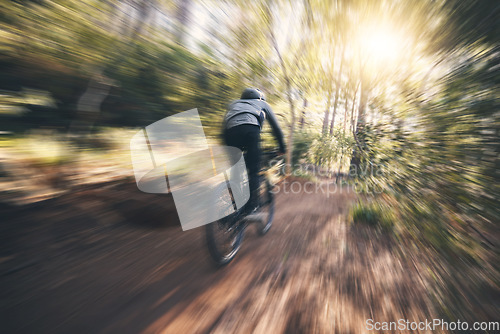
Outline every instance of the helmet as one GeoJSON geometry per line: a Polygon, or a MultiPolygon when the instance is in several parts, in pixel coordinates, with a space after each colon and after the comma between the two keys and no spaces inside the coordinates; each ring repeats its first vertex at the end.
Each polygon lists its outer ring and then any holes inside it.
{"type": "Polygon", "coordinates": [[[243,92],[241,96],[241,99],[259,99],[265,101],[265,96],[263,92],[256,88],[246,88],[243,92]]]}

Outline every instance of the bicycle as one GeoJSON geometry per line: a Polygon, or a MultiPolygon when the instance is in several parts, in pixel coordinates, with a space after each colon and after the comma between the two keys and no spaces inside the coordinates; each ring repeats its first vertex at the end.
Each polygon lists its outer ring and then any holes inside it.
{"type": "MultiPolygon", "coordinates": [[[[252,223],[257,223],[258,229],[258,233],[262,236],[268,232],[272,225],[275,211],[273,185],[271,178],[274,172],[279,171],[273,175],[278,175],[283,163],[284,159],[278,156],[277,152],[271,151],[262,153],[262,166],[268,165],[271,167],[266,170],[261,170],[260,195],[260,211],[258,214],[246,215],[243,213],[244,207],[240,209],[228,216],[206,225],[206,240],[209,252],[212,258],[218,266],[223,266],[231,262],[238,252],[240,250],[246,228],[252,223]]],[[[233,205],[233,203],[225,203],[224,205],[233,205]]]]}

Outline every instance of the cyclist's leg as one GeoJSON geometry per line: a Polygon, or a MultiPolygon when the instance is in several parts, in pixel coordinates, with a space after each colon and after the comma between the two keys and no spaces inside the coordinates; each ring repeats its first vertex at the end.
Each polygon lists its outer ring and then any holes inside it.
{"type": "Polygon", "coordinates": [[[259,206],[259,201],[260,175],[259,177],[261,155],[260,142],[260,127],[254,126],[248,129],[246,134],[247,150],[247,157],[246,161],[249,177],[250,198],[248,206],[250,210],[259,206]]]}
{"type": "MultiPolygon", "coordinates": [[[[245,153],[245,163],[247,160],[246,154],[247,144],[247,127],[250,125],[239,125],[224,131],[224,137],[225,145],[235,147],[239,149],[245,153]]],[[[233,180],[237,180],[242,181],[248,177],[248,176],[238,175],[233,175],[232,173],[237,172],[231,169],[231,173],[232,174],[228,176],[233,180]]],[[[230,161],[232,166],[238,162],[239,158],[233,154],[229,154],[230,161]]],[[[247,175],[248,175],[248,165],[247,168],[247,175]]],[[[248,208],[248,204],[244,206],[248,208]]],[[[244,186],[243,184],[240,186],[244,186]]]]}
{"type": "Polygon", "coordinates": [[[260,149],[260,127],[253,125],[241,125],[232,128],[225,131],[225,139],[226,145],[237,147],[246,153],[245,161],[248,173],[250,193],[250,197],[249,201],[246,205],[247,209],[252,209],[258,206],[259,200],[259,193],[260,179],[259,175],[261,154],[260,149]]]}

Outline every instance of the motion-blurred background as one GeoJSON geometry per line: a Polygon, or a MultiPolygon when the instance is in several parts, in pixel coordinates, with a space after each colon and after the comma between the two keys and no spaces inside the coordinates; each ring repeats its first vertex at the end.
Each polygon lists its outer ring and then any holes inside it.
{"type": "MultiPolygon", "coordinates": [[[[387,234],[402,250],[400,254],[418,254],[423,270],[431,278],[425,290],[437,314],[450,320],[500,320],[499,232],[500,30],[500,4],[496,1],[452,0],[397,1],[393,0],[272,0],[265,1],[155,0],[60,1],[40,0],[1,1],[0,7],[0,159],[1,263],[6,291],[2,303],[2,313],[19,315],[28,309],[18,298],[31,281],[10,280],[11,275],[27,276],[23,271],[43,261],[30,258],[71,235],[71,241],[54,255],[82,240],[68,227],[54,239],[36,239],[54,218],[60,226],[71,226],[77,219],[82,229],[102,227],[100,218],[83,216],[94,210],[93,202],[113,201],[113,207],[98,209],[115,224],[121,223],[115,212],[130,208],[130,192],[135,190],[128,143],[137,130],[160,119],[195,107],[199,110],[207,137],[217,143],[227,103],[238,98],[245,86],[263,89],[286,135],[288,176],[318,182],[325,178],[358,190],[345,221],[370,226],[376,235],[387,234]],[[119,186],[109,197],[74,197],[76,193],[119,186]],[[81,211],[53,213],[48,207],[76,200],[81,211]],[[306,164],[324,172],[320,176],[307,171],[306,164]]],[[[137,204],[137,220],[154,227],[167,221],[178,227],[175,211],[170,218],[147,202],[137,204]]],[[[269,132],[264,135],[264,147],[275,145],[269,132]]],[[[10,330],[22,328],[12,321],[10,330]]],[[[41,301],[34,310],[44,309],[41,301]]],[[[313,331],[314,322],[305,328],[313,331]]]]}

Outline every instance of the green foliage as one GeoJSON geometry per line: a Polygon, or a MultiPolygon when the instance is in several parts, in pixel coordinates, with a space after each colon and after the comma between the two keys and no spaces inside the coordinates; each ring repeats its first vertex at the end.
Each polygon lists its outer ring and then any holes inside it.
{"type": "Polygon", "coordinates": [[[385,231],[392,231],[394,227],[394,219],[391,208],[384,207],[380,204],[378,204],[374,201],[368,203],[359,201],[355,205],[351,207],[350,211],[350,215],[352,219],[355,224],[366,224],[375,227],[379,227],[385,231]]]}
{"type": "Polygon", "coordinates": [[[401,222],[407,229],[410,235],[421,242],[452,258],[457,249],[462,249],[462,254],[475,253],[478,245],[489,241],[483,239],[500,219],[497,200],[500,196],[495,154],[498,150],[498,131],[500,124],[497,86],[500,79],[498,72],[492,69],[499,64],[493,52],[486,51],[481,58],[464,52],[463,60],[455,65],[450,73],[440,78],[434,85],[438,88],[430,98],[423,99],[415,92],[407,91],[408,99],[399,108],[395,105],[387,111],[390,116],[385,122],[379,122],[374,129],[368,129],[366,135],[366,161],[377,166],[378,173],[370,174],[365,180],[367,184],[378,187],[398,199],[390,205],[401,217],[401,222]],[[482,237],[470,230],[483,231],[482,237]]]}
{"type": "Polygon", "coordinates": [[[292,166],[296,166],[302,162],[305,159],[310,148],[312,143],[313,143],[314,137],[312,133],[307,131],[297,131],[294,138],[294,143],[292,161],[292,166]]]}
{"type": "Polygon", "coordinates": [[[18,128],[17,124],[23,123],[22,129],[43,126],[66,130],[74,119],[95,125],[118,126],[142,126],[169,115],[193,108],[199,109],[210,136],[214,136],[228,102],[237,97],[234,90],[240,90],[241,82],[235,69],[223,65],[206,46],[198,53],[176,44],[166,31],[162,31],[160,39],[151,34],[146,38],[138,32],[151,28],[148,22],[139,20],[128,25],[122,19],[123,11],[129,10],[128,4],[104,3],[92,0],[76,1],[32,3],[10,2],[1,5],[0,27],[2,35],[8,37],[0,42],[0,49],[4,50],[0,59],[2,99],[0,109],[23,110],[15,116],[3,117],[2,122],[11,129],[18,128]],[[95,87],[99,81],[111,86],[102,104],[97,111],[91,114],[77,110],[80,98],[91,87],[95,87]],[[54,103],[48,106],[17,98],[23,87],[35,89],[53,99],[54,103]]]}
{"type": "Polygon", "coordinates": [[[317,136],[313,141],[308,152],[308,161],[316,165],[328,168],[332,168],[336,163],[338,164],[340,159],[344,156],[350,154],[354,145],[354,139],[351,133],[347,133],[339,128],[335,128],[333,134],[322,134],[317,136]]]}

